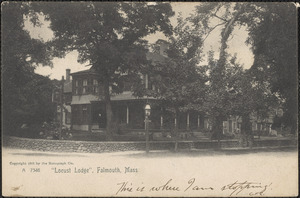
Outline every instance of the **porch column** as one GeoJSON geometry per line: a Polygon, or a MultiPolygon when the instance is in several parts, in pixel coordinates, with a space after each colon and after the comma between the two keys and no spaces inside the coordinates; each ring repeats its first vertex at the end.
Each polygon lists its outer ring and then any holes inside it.
{"type": "Polygon", "coordinates": [[[148,89],[148,74],[146,74],[145,77],[145,88],[148,89]]]}
{"type": "Polygon", "coordinates": [[[128,126],[129,122],[129,108],[127,104],[126,106],[126,123],[128,126]]]}
{"type": "Polygon", "coordinates": [[[187,116],[187,129],[191,128],[190,127],[189,113],[188,111],[187,116]]]}
{"type": "Polygon", "coordinates": [[[197,119],[197,127],[199,130],[200,126],[200,119],[198,114],[197,119]]]}
{"type": "Polygon", "coordinates": [[[177,119],[175,117],[174,122],[176,128],[177,125],[177,119]]]}
{"type": "Polygon", "coordinates": [[[162,130],[163,126],[163,116],[161,114],[160,119],[160,127],[162,130]]]}
{"type": "Polygon", "coordinates": [[[93,104],[90,105],[87,107],[88,109],[87,108],[88,112],[88,116],[87,114],[88,118],[88,131],[91,132],[92,130],[92,113],[91,108],[92,110],[91,105],[93,104]]]}

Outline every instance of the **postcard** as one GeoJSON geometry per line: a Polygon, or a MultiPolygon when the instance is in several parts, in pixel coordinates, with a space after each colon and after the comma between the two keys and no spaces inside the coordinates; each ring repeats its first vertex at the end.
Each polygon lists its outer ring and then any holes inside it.
{"type": "Polygon", "coordinates": [[[78,2],[6,1],[2,3],[1,45],[2,49],[2,195],[12,197],[192,197],[298,197],[298,100],[297,5],[288,2],[78,2]]]}

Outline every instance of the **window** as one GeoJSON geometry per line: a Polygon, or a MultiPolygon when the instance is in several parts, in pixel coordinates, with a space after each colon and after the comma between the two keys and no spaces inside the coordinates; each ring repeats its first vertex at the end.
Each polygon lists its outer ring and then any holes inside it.
{"type": "Polygon", "coordinates": [[[75,86],[74,91],[77,96],[79,93],[79,87],[78,89],[79,85],[79,81],[77,79],[75,82],[75,86]]]}
{"type": "Polygon", "coordinates": [[[99,87],[95,87],[94,85],[93,90],[93,92],[96,93],[100,92],[99,91],[99,87]]]}
{"type": "Polygon", "coordinates": [[[93,90],[93,93],[96,93],[94,94],[99,93],[98,82],[98,80],[94,79],[93,80],[93,88],[92,86],[93,90]]]}
{"type": "Polygon", "coordinates": [[[98,80],[94,79],[93,81],[93,85],[98,85],[98,80]]]}
{"type": "Polygon", "coordinates": [[[84,79],[83,82],[82,94],[86,94],[87,92],[87,87],[88,83],[87,79],[84,79]]]}
{"type": "Polygon", "coordinates": [[[83,86],[87,86],[87,79],[86,79],[84,80],[83,81],[83,86]]]}
{"type": "Polygon", "coordinates": [[[227,121],[223,121],[223,133],[227,133],[228,132],[227,129],[227,121]]]}

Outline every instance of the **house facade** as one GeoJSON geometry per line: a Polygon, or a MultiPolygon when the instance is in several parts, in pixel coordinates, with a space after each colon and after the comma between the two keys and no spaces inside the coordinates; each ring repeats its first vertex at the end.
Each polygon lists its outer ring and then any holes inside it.
{"type": "MultiPolygon", "coordinates": [[[[134,130],[145,130],[145,115],[144,108],[146,104],[151,104],[150,129],[160,131],[173,129],[177,124],[179,129],[183,130],[198,131],[209,126],[204,116],[195,111],[188,112],[184,112],[179,115],[179,120],[175,119],[171,112],[168,111],[158,104],[156,99],[148,97],[136,97],[130,89],[130,86],[125,86],[125,90],[120,94],[115,94],[111,93],[111,99],[114,125],[118,128],[119,131],[134,130]]],[[[91,67],[91,69],[73,73],[71,74],[72,78],[71,123],[72,130],[89,131],[103,131],[106,127],[106,110],[103,89],[103,85],[99,83],[97,74],[91,67]]],[[[159,53],[155,53],[147,52],[147,58],[154,64],[158,61],[162,61],[166,58],[165,50],[167,47],[166,42],[162,41],[157,42],[160,46],[159,53]]],[[[142,83],[145,89],[155,89],[155,83],[153,83],[153,79],[146,74],[141,74],[142,83]]]]}
{"type": "MultiPolygon", "coordinates": [[[[252,125],[251,128],[253,133],[256,134],[260,134],[265,133],[270,134],[272,131],[272,127],[275,115],[281,117],[283,113],[281,108],[276,108],[278,109],[273,109],[269,111],[268,115],[266,117],[262,118],[255,113],[250,114],[250,121],[252,125]]],[[[242,121],[241,117],[237,116],[229,116],[229,118],[225,121],[223,121],[223,134],[236,134],[240,132],[241,128],[242,121]]]]}
{"type": "MultiPolygon", "coordinates": [[[[117,130],[121,133],[134,130],[143,131],[145,128],[145,114],[144,109],[146,104],[151,104],[150,126],[150,130],[157,131],[172,131],[177,126],[180,131],[199,132],[210,131],[212,127],[208,117],[202,113],[194,111],[181,112],[176,120],[173,113],[160,104],[155,98],[145,97],[136,97],[131,90],[131,86],[125,84],[123,92],[119,94],[111,93],[111,100],[113,116],[113,123],[117,130]]],[[[100,132],[105,130],[106,126],[106,108],[104,98],[104,92],[103,85],[98,81],[99,77],[93,68],[87,70],[71,73],[69,68],[66,71],[66,80],[64,80],[63,95],[64,95],[63,112],[63,124],[73,130],[92,132],[100,132]]],[[[223,134],[235,134],[240,132],[242,119],[235,116],[230,116],[227,120],[223,122],[223,134]]],[[[160,40],[156,43],[160,46],[158,53],[147,52],[147,57],[153,64],[162,61],[167,57],[165,51],[168,47],[166,41],[160,40]]],[[[272,122],[272,117],[263,120],[251,115],[252,131],[262,131],[271,130],[272,122]]],[[[147,89],[155,89],[155,84],[152,78],[145,74],[140,74],[143,86],[147,89]]],[[[57,116],[61,115],[58,104],[57,116]]]]}

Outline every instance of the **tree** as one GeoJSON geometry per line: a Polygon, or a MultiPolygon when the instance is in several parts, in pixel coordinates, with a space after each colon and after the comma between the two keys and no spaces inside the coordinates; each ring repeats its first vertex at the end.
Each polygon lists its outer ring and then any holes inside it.
{"type": "MultiPolygon", "coordinates": [[[[25,2],[5,2],[1,4],[2,6],[2,36],[1,40],[2,48],[2,93],[3,127],[5,134],[13,134],[19,126],[25,122],[25,118],[30,118],[23,115],[27,110],[23,109],[32,102],[31,99],[33,93],[32,90],[36,88],[29,84],[37,77],[34,73],[34,67],[39,63],[46,65],[51,65],[50,61],[51,57],[47,50],[47,45],[43,42],[39,40],[30,38],[29,32],[24,30],[24,17],[29,16],[33,24],[38,25],[35,13],[31,12],[30,9],[29,4],[25,2]]],[[[36,83],[34,86],[38,86],[36,83]]]]}
{"type": "MultiPolygon", "coordinates": [[[[230,82],[234,76],[233,68],[230,62],[226,62],[222,67],[222,75],[220,68],[218,64],[218,60],[215,60],[213,52],[209,52],[208,70],[209,74],[208,79],[208,88],[203,106],[204,111],[206,112],[211,120],[212,124],[212,129],[213,133],[211,139],[218,139],[218,146],[220,146],[220,141],[222,137],[222,129],[223,121],[227,119],[230,113],[232,107],[231,105],[230,82]]],[[[227,57],[224,59],[227,60],[227,57]]]]}
{"type": "Polygon", "coordinates": [[[251,119],[262,119],[269,118],[270,112],[273,112],[276,107],[278,107],[280,101],[276,94],[271,92],[270,83],[265,81],[261,82],[256,80],[256,76],[253,76],[249,70],[244,70],[240,64],[236,63],[236,57],[230,60],[231,65],[230,70],[230,77],[228,81],[229,97],[230,105],[229,114],[235,116],[242,118],[241,131],[241,141],[242,145],[252,146],[253,142],[253,136],[251,123],[251,119]]]}
{"type": "Polygon", "coordinates": [[[169,17],[174,14],[169,3],[157,3],[149,5],[146,3],[92,2],[60,2],[58,3],[33,3],[36,9],[41,11],[51,23],[50,27],[54,32],[55,37],[52,43],[58,56],[64,56],[66,52],[77,50],[79,53],[78,61],[82,63],[87,62],[92,66],[99,75],[99,80],[104,86],[104,95],[106,107],[107,127],[107,138],[111,140],[112,134],[112,113],[110,97],[110,86],[113,92],[121,92],[119,84],[122,83],[122,77],[125,74],[135,80],[140,67],[147,64],[146,55],[146,42],[144,37],[157,31],[161,31],[166,34],[171,34],[169,17]]]}
{"type": "Polygon", "coordinates": [[[219,56],[217,60],[213,60],[213,56],[212,52],[209,56],[210,78],[209,80],[210,84],[210,90],[208,95],[208,99],[205,106],[211,117],[213,122],[213,137],[215,137],[220,141],[222,129],[222,125],[223,121],[228,115],[229,106],[228,101],[228,91],[226,85],[226,66],[228,63],[228,55],[226,51],[228,47],[227,42],[238,21],[239,17],[243,14],[244,10],[243,4],[239,3],[234,4],[224,3],[210,3],[204,3],[199,6],[197,6],[196,13],[192,18],[192,22],[196,25],[195,26],[197,30],[204,29],[206,33],[206,38],[205,36],[204,41],[210,33],[218,27],[222,25],[222,29],[220,34],[221,38],[219,56]],[[212,22],[213,20],[218,22],[212,22]],[[211,24],[215,24],[212,27],[211,24]]]}
{"type": "MultiPolygon", "coordinates": [[[[166,51],[167,57],[162,61],[160,61],[150,66],[146,72],[155,78],[153,82],[155,86],[155,90],[138,90],[140,95],[146,95],[154,97],[161,103],[163,104],[164,108],[172,112],[176,120],[179,121],[179,113],[198,107],[202,101],[204,96],[206,77],[205,72],[205,68],[198,68],[197,65],[201,59],[201,49],[202,45],[201,32],[193,31],[185,19],[179,16],[177,25],[173,31],[173,35],[169,37],[168,48],[166,51]]],[[[175,152],[177,149],[177,141],[178,125],[176,123],[174,133],[176,141],[175,144],[175,152]]]]}
{"type": "MultiPolygon", "coordinates": [[[[211,83],[215,85],[215,97],[222,98],[224,88],[223,83],[225,75],[226,56],[227,42],[235,27],[246,26],[249,34],[248,44],[251,44],[255,59],[254,63],[251,69],[252,75],[268,84],[274,94],[279,93],[286,101],[286,115],[290,115],[293,127],[295,129],[297,120],[295,107],[297,103],[296,86],[296,10],[293,4],[263,3],[204,3],[197,7],[197,12],[194,16],[193,21],[198,29],[203,28],[207,31],[207,36],[218,27],[222,27],[220,35],[221,36],[220,51],[215,70],[211,75],[211,83]],[[286,89],[286,85],[293,87],[292,89],[286,89]]],[[[222,116],[215,118],[216,122],[216,130],[220,131],[222,116]]]]}
{"type": "Polygon", "coordinates": [[[270,83],[270,87],[273,93],[278,93],[285,101],[283,106],[284,108],[284,114],[283,118],[285,125],[290,126],[291,128],[291,133],[297,133],[297,88],[298,86],[297,71],[297,11],[296,6],[292,3],[262,3],[256,4],[257,10],[256,15],[253,17],[257,23],[248,23],[249,29],[249,38],[248,42],[252,47],[255,58],[251,71],[259,81],[267,81],[270,83]]]}

